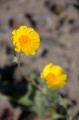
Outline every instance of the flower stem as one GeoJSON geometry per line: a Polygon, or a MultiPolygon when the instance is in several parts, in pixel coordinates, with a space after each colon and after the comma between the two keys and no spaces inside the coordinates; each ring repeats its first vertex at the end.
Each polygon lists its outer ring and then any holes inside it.
{"type": "Polygon", "coordinates": [[[21,55],[19,55],[18,62],[18,69],[19,73],[23,76],[25,80],[29,82],[34,88],[42,93],[42,95],[46,97],[46,99],[52,103],[53,103],[53,107],[54,106],[54,102],[51,100],[49,98],[46,93],[42,90],[43,89],[39,87],[35,82],[31,80],[25,75],[23,73],[21,70],[21,65],[20,67],[21,59],[21,55]]]}
{"type": "MultiPolygon", "coordinates": [[[[57,103],[49,98],[46,93],[42,90],[43,89],[39,87],[35,82],[31,80],[25,75],[23,73],[21,70],[21,65],[20,67],[21,61],[21,55],[19,55],[18,62],[18,69],[19,73],[23,76],[25,80],[29,82],[36,90],[40,91],[45,98],[51,103],[53,103],[51,105],[52,107],[56,107],[57,103]]],[[[67,120],[73,120],[68,118],[71,118],[67,112],[67,120]]]]}

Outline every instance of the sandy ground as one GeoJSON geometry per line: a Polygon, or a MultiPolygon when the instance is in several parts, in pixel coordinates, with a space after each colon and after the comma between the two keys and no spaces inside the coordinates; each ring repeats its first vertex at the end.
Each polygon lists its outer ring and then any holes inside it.
{"type": "Polygon", "coordinates": [[[45,1],[47,0],[19,0],[17,3],[17,0],[1,0],[0,3],[0,41],[2,45],[0,47],[0,66],[1,68],[5,66],[7,64],[9,64],[10,58],[10,57],[6,55],[6,49],[7,45],[13,47],[12,43],[11,42],[11,31],[15,28],[17,28],[22,25],[26,25],[30,27],[33,27],[30,23],[29,19],[25,16],[28,14],[31,14],[33,19],[34,20],[36,24],[35,28],[40,35],[41,37],[41,43],[40,48],[35,56],[28,57],[24,55],[23,56],[22,61],[27,65],[25,66],[29,66],[30,70],[38,71],[38,73],[41,71],[44,65],[51,62],[52,63],[57,64],[63,67],[68,75],[67,85],[66,86],[65,90],[71,99],[76,100],[77,104],[78,105],[74,107],[73,112],[75,111],[79,111],[79,94],[78,96],[79,90],[79,12],[74,6],[74,4],[78,4],[76,0],[53,0],[55,1],[49,0],[52,4],[56,3],[60,8],[60,13],[57,12],[57,13],[50,11],[48,7],[45,5],[45,1]],[[12,28],[9,24],[11,19],[15,20],[14,21],[12,28]]]}

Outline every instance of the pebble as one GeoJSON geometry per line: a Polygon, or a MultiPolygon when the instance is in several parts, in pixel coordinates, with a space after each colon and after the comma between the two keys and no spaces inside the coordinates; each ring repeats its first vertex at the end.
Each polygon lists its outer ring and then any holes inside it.
{"type": "Polygon", "coordinates": [[[42,58],[47,56],[48,50],[46,49],[44,49],[41,54],[41,56],[42,58]]]}
{"type": "Polygon", "coordinates": [[[68,96],[68,89],[64,88],[60,88],[62,89],[59,89],[58,94],[63,98],[67,98],[68,96]]]}
{"type": "Polygon", "coordinates": [[[10,19],[9,19],[8,23],[11,28],[15,27],[14,26],[14,19],[12,18],[10,19]]]}

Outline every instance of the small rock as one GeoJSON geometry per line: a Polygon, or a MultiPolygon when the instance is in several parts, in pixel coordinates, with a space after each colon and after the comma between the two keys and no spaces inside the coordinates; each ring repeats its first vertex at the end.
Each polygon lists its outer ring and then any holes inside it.
{"type": "Polygon", "coordinates": [[[8,23],[11,28],[15,27],[14,26],[14,19],[12,18],[10,19],[9,19],[8,23]]]}
{"type": "Polygon", "coordinates": [[[71,25],[75,23],[75,20],[74,19],[70,19],[68,22],[70,23],[68,24],[72,24],[71,25]]]}
{"type": "Polygon", "coordinates": [[[59,6],[52,2],[46,1],[45,4],[45,6],[49,8],[50,11],[57,15],[59,15],[64,11],[64,7],[63,6],[59,6]]]}
{"type": "Polygon", "coordinates": [[[58,30],[65,24],[66,18],[67,17],[64,17],[60,19],[57,24],[56,29],[57,30],[58,30]]]}
{"type": "Polygon", "coordinates": [[[61,88],[60,90],[59,88],[58,94],[63,98],[67,98],[68,96],[68,90],[65,88],[61,88]]]}
{"type": "Polygon", "coordinates": [[[77,101],[73,99],[71,101],[71,105],[74,106],[78,105],[77,104],[77,101]]]}
{"type": "Polygon", "coordinates": [[[74,8],[76,8],[76,9],[79,13],[79,4],[73,4],[74,8]]]}
{"type": "Polygon", "coordinates": [[[46,49],[44,49],[41,54],[41,57],[46,57],[46,56],[48,52],[48,50],[46,49]]]}
{"type": "Polygon", "coordinates": [[[9,55],[13,53],[13,49],[9,46],[7,46],[6,49],[6,54],[9,55]]]}
{"type": "Polygon", "coordinates": [[[27,20],[29,20],[31,25],[32,25],[32,27],[36,28],[36,22],[33,18],[32,14],[28,13],[29,14],[25,14],[25,17],[29,19],[27,20]]]}

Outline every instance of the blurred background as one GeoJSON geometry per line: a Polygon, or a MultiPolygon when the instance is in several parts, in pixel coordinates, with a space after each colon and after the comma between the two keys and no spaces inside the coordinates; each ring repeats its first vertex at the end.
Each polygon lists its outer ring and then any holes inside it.
{"type": "MultiPolygon", "coordinates": [[[[32,103],[35,92],[34,93],[35,89],[28,87],[28,82],[24,80],[24,79],[19,73],[17,69],[17,62],[16,64],[14,60],[13,62],[14,55],[18,56],[17,55],[14,51],[14,47],[11,41],[12,31],[14,29],[18,28],[22,25],[25,25],[29,27],[33,27],[39,34],[40,35],[41,43],[40,47],[35,56],[32,56],[28,57],[25,55],[22,56],[22,62],[21,66],[24,73],[28,75],[32,78],[35,79],[39,78],[40,73],[44,65],[48,64],[49,63],[57,64],[63,67],[68,76],[67,84],[65,88],[61,89],[58,90],[58,92],[62,97],[66,99],[68,103],[72,108],[72,113],[75,114],[79,113],[79,0],[0,0],[0,120],[39,120],[39,119],[36,114],[31,111],[30,107],[32,103]],[[29,99],[25,97],[24,98],[25,95],[29,96],[29,99]]],[[[48,120],[47,118],[44,120],[48,120]]]]}

